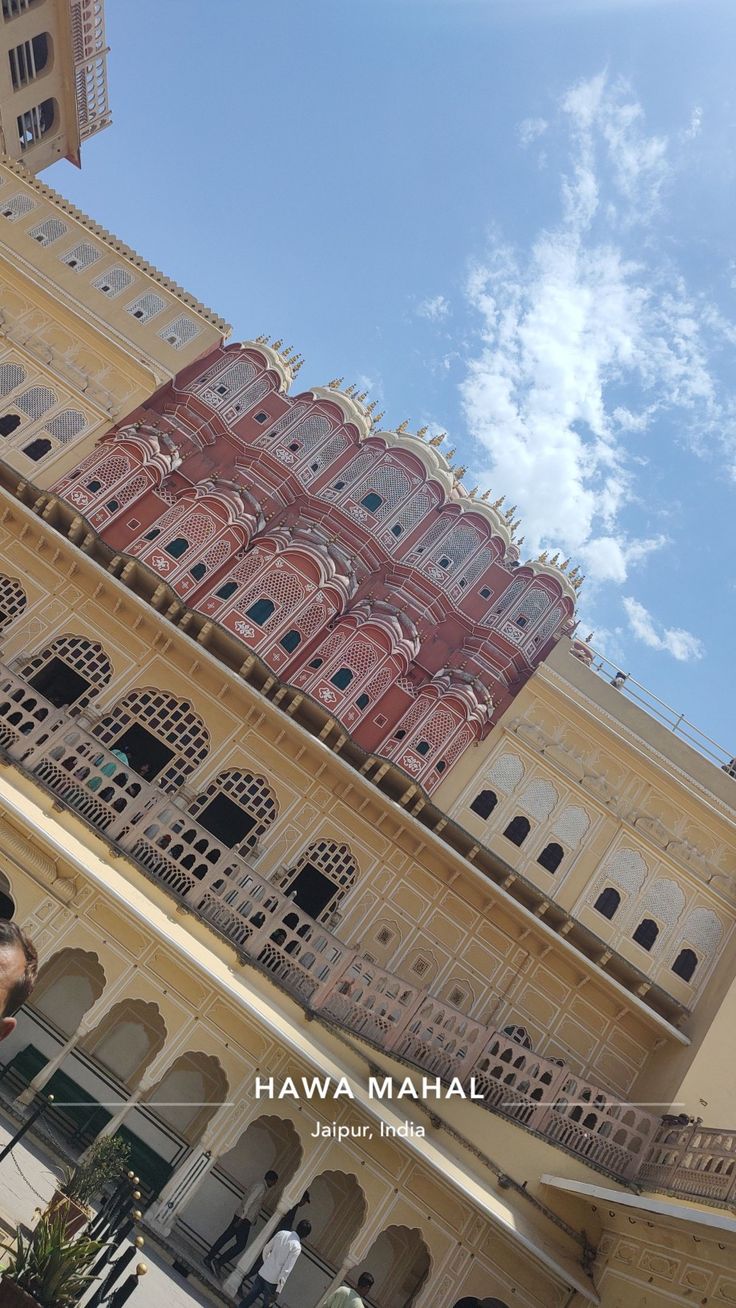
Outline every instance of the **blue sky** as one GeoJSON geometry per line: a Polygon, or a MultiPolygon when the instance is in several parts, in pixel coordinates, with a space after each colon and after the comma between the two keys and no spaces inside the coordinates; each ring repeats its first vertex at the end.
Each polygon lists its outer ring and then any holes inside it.
{"type": "Polygon", "coordinates": [[[49,182],[235,324],[234,340],[269,332],[298,348],[307,358],[298,383],[318,385],[337,375],[365,384],[386,411],[385,424],[447,431],[474,483],[519,505],[528,548],[560,547],[588,574],[579,614],[603,651],[736,754],[731,658],[734,629],[733,505],[736,488],[736,271],[733,53],[736,13],[732,0],[283,0],[271,6],[236,0],[106,0],[114,127],[86,145],[82,173],[63,163],[48,171],[49,182]]]}

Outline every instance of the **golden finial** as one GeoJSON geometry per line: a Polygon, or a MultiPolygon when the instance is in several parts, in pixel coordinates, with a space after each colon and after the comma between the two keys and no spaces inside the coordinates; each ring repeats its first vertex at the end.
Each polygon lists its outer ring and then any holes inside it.
{"type": "Polygon", "coordinates": [[[429,444],[430,446],[435,448],[439,447],[446,437],[446,433],[443,432],[438,434],[430,439],[429,444]]]}
{"type": "Polygon", "coordinates": [[[356,401],[361,403],[365,401],[367,397],[367,391],[363,391],[355,396],[356,401]]]}
{"type": "Polygon", "coordinates": [[[537,560],[542,563],[546,563],[548,560],[548,554],[546,550],[544,550],[538,555],[537,560]]]}
{"type": "Polygon", "coordinates": [[[576,565],[570,570],[569,577],[572,581],[579,573],[579,569],[577,565],[576,565]]]}
{"type": "Polygon", "coordinates": [[[452,448],[445,452],[445,457],[448,462],[455,456],[456,452],[456,448],[452,446],[452,448]]]}
{"type": "Polygon", "coordinates": [[[525,543],[525,537],[521,536],[523,537],[520,537],[517,543],[519,548],[525,543]]]}
{"type": "Polygon", "coordinates": [[[557,565],[559,561],[559,551],[556,551],[554,555],[550,560],[551,565],[557,565]]]}
{"type": "Polygon", "coordinates": [[[268,335],[259,335],[256,339],[256,343],[262,344],[268,342],[268,335]]]}
{"type": "Polygon", "coordinates": [[[511,523],[511,529],[512,533],[516,531],[520,525],[521,519],[517,519],[511,523]]]}
{"type": "Polygon", "coordinates": [[[454,471],[455,476],[457,480],[460,480],[465,474],[467,470],[465,466],[459,465],[454,471]]]}
{"type": "Polygon", "coordinates": [[[417,432],[417,437],[422,440],[426,435],[429,429],[427,426],[422,426],[417,432]]]}
{"type": "Polygon", "coordinates": [[[289,346],[284,348],[282,352],[282,358],[286,359],[292,354],[294,353],[294,346],[289,346]]]}
{"type": "Polygon", "coordinates": [[[344,380],[343,376],[331,380],[328,384],[328,389],[338,389],[344,380]]]}
{"type": "Polygon", "coordinates": [[[352,397],[353,393],[355,390],[355,384],[351,383],[350,385],[345,388],[345,394],[352,397]]]}
{"type": "Polygon", "coordinates": [[[489,498],[491,492],[489,487],[481,494],[481,500],[486,502],[489,498]]]}
{"type": "Polygon", "coordinates": [[[406,431],[408,427],[408,420],[404,420],[397,426],[396,430],[396,434],[403,435],[406,431]]]}
{"type": "Polygon", "coordinates": [[[280,350],[283,344],[282,339],[278,339],[273,342],[272,348],[275,350],[280,350]]]}
{"type": "Polygon", "coordinates": [[[468,493],[469,498],[475,498],[479,488],[476,484],[468,493]]]}
{"type": "Polygon", "coordinates": [[[564,572],[566,571],[570,562],[570,558],[566,558],[560,565],[560,570],[564,572]]]}
{"type": "Polygon", "coordinates": [[[499,510],[505,500],[505,496],[503,495],[495,501],[491,507],[495,510],[499,510]]]}
{"type": "Polygon", "coordinates": [[[373,421],[374,425],[378,425],[381,421],[385,415],[385,411],[382,411],[374,416],[373,421]]]}
{"type": "Polygon", "coordinates": [[[377,401],[371,401],[366,407],[366,412],[371,415],[375,409],[377,405],[377,401]]]}
{"type": "Polygon", "coordinates": [[[293,374],[295,375],[301,370],[304,361],[303,358],[298,358],[295,364],[292,362],[291,366],[293,374]]]}
{"type": "Polygon", "coordinates": [[[590,632],[586,637],[585,639],[585,643],[587,643],[591,642],[594,638],[594,632],[590,632]]]}

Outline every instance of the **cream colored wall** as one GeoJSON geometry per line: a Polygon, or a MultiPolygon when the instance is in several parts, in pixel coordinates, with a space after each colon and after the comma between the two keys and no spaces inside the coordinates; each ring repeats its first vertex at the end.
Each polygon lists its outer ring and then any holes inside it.
{"type": "Polygon", "coordinates": [[[0,306],[0,363],[19,363],[28,375],[18,388],[0,398],[0,414],[19,413],[22,425],[2,443],[2,458],[26,478],[45,488],[78,463],[119,416],[129,412],[189,363],[216,345],[229,330],[228,325],[69,205],[51,189],[31,178],[23,167],[7,161],[0,165],[0,275],[4,283],[0,306]],[[87,427],[68,444],[54,439],[52,450],[38,463],[27,457],[22,450],[33,438],[47,436],[47,422],[69,408],[84,414],[87,427]],[[57,398],[53,406],[34,422],[15,402],[31,384],[48,386],[57,398]],[[122,272],[131,280],[122,292],[111,298],[93,284],[112,270],[122,272]],[[142,323],[127,310],[146,294],[157,296],[161,306],[150,320],[142,323]],[[47,245],[39,244],[31,233],[50,219],[64,224],[66,231],[47,245]],[[81,244],[95,252],[95,261],[86,267],[68,268],[62,258],[81,244]],[[168,328],[182,318],[195,335],[177,349],[165,339],[168,328]],[[33,208],[16,218],[3,216],[5,209],[15,209],[19,199],[33,208]]]}
{"type": "MultiPolygon", "coordinates": [[[[354,1261],[359,1263],[379,1233],[392,1224],[419,1230],[429,1250],[435,1276],[425,1302],[444,1304],[437,1277],[453,1276],[460,1297],[463,1285],[474,1286],[480,1280],[495,1294],[532,1308],[564,1303],[568,1292],[531,1254],[526,1254],[455,1186],[396,1139],[313,1140],[314,1124],[328,1115],[318,1101],[255,1101],[252,1091],[256,1071],[281,1078],[315,1074],[324,1061],[311,1029],[302,1021],[301,1058],[280,1040],[277,1022],[264,1023],[260,1017],[259,990],[281,1004],[288,1001],[267,982],[244,973],[237,985],[241,1002],[214,982],[215,955],[196,947],[187,953],[158,934],[166,916],[153,909],[146,928],[133,910],[146,902],[152,889],[139,874],[127,888],[120,864],[107,866],[107,887],[80,874],[58,877],[65,861],[54,829],[59,818],[44,795],[37,811],[34,787],[21,779],[13,803],[23,809],[25,821],[9,817],[6,803],[0,802],[0,847],[23,925],[34,933],[43,962],[68,948],[93,952],[105,969],[106,987],[94,1008],[98,1018],[83,1046],[90,1051],[114,1004],[132,998],[155,1004],[166,1024],[167,1044],[143,1075],[147,1095],[184,1049],[216,1056],[227,1075],[229,1107],[221,1109],[205,1130],[202,1142],[218,1158],[231,1149],[251,1121],[266,1113],[292,1123],[301,1142],[302,1159],[290,1189],[299,1192],[313,1177],[331,1169],[357,1177],[367,1202],[367,1213],[351,1246],[354,1261]]],[[[568,1260],[577,1247],[523,1200],[526,1211],[518,1212],[514,1224],[544,1252],[568,1260]]],[[[345,1125],[370,1125],[372,1120],[354,1103],[338,1100],[328,1116],[345,1125]]],[[[89,868],[104,867],[105,846],[73,819],[77,837],[90,841],[89,868]]],[[[350,1054],[343,1060],[345,1074],[364,1082],[368,1064],[350,1054]]],[[[462,1155],[450,1138],[435,1131],[434,1138],[462,1163],[462,1155]]],[[[480,1168],[468,1166],[469,1184],[482,1175],[480,1168]]],[[[543,1166],[557,1153],[545,1144],[543,1166]]],[[[340,1041],[328,1038],[332,1051],[340,1053],[340,1041]]],[[[576,1164],[574,1171],[585,1177],[586,1169],[576,1164]]],[[[3,781],[13,783],[12,773],[5,771],[3,781]]]]}
{"type": "Polygon", "coordinates": [[[68,2],[56,3],[52,0],[41,0],[25,12],[10,19],[0,19],[0,141],[4,151],[15,159],[22,158],[25,165],[34,173],[69,154],[78,155],[79,135],[74,83],[74,70],[71,46],[68,2]],[[47,33],[51,39],[53,54],[46,68],[31,82],[17,90],[13,87],[8,56],[10,50],[40,33],[47,33]],[[59,112],[53,126],[40,141],[22,151],[19,144],[16,120],[19,115],[39,105],[48,98],[55,98],[59,112]]]}
{"type": "Polygon", "coordinates": [[[255,867],[260,874],[274,879],[318,838],[348,843],[358,868],[356,883],[343,905],[339,936],[397,973],[448,999],[459,992],[459,1005],[489,1026],[519,1023],[528,1027],[536,1051],[564,1059],[574,1070],[626,1096],[653,1049],[657,1027],[627,994],[609,984],[604,973],[526,917],[447,847],[428,841],[409,815],[388,810],[381,796],[365,785],[359,794],[346,779],[338,760],[272,708],[267,711],[258,696],[65,542],[32,517],[23,539],[15,503],[0,534],[0,567],[10,575],[23,577],[28,596],[28,609],[7,631],[3,656],[15,665],[64,633],[100,639],[114,667],[114,681],[92,701],[96,718],[134,687],[155,686],[189,699],[206,724],[211,738],[209,756],[186,787],[194,795],[224,769],[240,765],[266,777],[279,803],[279,816],[262,840],[255,867]],[[385,930],[392,936],[386,945],[379,943],[385,930]],[[42,546],[34,536],[45,532],[42,546]]]}
{"type": "Polygon", "coordinates": [[[702,1035],[734,974],[733,930],[736,902],[730,870],[736,858],[736,814],[721,796],[732,798],[733,781],[674,738],[662,740],[663,729],[567,654],[569,643],[563,641],[555,652],[556,666],[538,669],[488,740],[462,762],[442,788],[440,797],[463,826],[597,936],[604,947],[618,954],[696,1015],[687,1024],[688,1034],[702,1035]],[[671,970],[674,960],[683,946],[694,947],[700,961],[691,982],[684,981],[671,970]],[[614,885],[623,902],[611,922],[593,908],[596,898],[605,885],[614,885]],[[653,918],[661,929],[651,952],[630,938],[643,917],[653,918]],[[502,832],[516,814],[527,816],[533,829],[519,849],[502,832]],[[500,801],[487,820],[469,809],[474,797],[484,788],[493,789],[500,801]],[[553,874],[537,862],[541,852],[552,840],[562,846],[565,857],[553,874]],[[597,704],[602,692],[613,704],[597,704]],[[661,745],[666,744],[673,759],[663,756],[661,745]]]}

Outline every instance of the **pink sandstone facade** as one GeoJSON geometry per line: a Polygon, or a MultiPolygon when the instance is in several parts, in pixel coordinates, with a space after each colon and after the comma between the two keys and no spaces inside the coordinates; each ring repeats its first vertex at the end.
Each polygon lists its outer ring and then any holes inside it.
{"type": "Polygon", "coordinates": [[[345,726],[361,747],[390,759],[430,794],[469,747],[483,738],[563,632],[570,632],[579,575],[544,557],[521,564],[512,512],[470,495],[438,448],[439,441],[378,429],[371,408],[336,383],[292,396],[288,391],[295,369],[275,348],[256,344],[217,347],[115,428],[88,457],[54,486],[114,549],[145,564],[193,608],[244,641],[280,678],[311,696],[345,726]]]}

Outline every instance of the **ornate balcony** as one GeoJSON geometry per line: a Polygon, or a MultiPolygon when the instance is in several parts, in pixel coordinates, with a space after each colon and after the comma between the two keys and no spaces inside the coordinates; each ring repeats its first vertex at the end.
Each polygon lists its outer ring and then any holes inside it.
{"type": "Polygon", "coordinates": [[[18,675],[0,663],[0,748],[60,801],[128,855],[145,874],[312,1011],[430,1075],[475,1082],[486,1106],[616,1177],[729,1202],[733,1200],[736,1136],[720,1133],[703,1146],[660,1131],[660,1118],[633,1105],[622,1104],[606,1090],[524,1047],[503,1032],[485,1026],[441,1000],[372,963],[307,914],[233,850],[190,816],[182,791],[166,793],[101,744],[72,709],[55,707],[18,675]],[[723,1160],[716,1168],[707,1160],[723,1160]]]}

